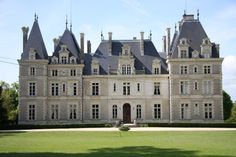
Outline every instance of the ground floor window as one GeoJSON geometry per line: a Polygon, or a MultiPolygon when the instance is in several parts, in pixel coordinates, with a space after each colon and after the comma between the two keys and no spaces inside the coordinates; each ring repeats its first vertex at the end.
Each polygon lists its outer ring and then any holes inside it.
{"type": "Polygon", "coordinates": [[[29,105],[29,109],[28,107],[29,111],[28,114],[29,112],[28,119],[31,120],[35,120],[35,105],[29,105]]]}
{"type": "Polygon", "coordinates": [[[70,107],[69,112],[70,110],[69,115],[69,119],[77,119],[77,105],[70,105],[70,107]]]}
{"type": "Polygon", "coordinates": [[[112,108],[112,115],[113,119],[117,119],[117,105],[113,105],[112,108]]]}
{"type": "Polygon", "coordinates": [[[92,107],[92,119],[99,119],[99,105],[97,104],[93,104],[92,107]]]}
{"type": "Polygon", "coordinates": [[[161,105],[159,104],[154,104],[154,119],[161,119],[161,105]]]}
{"type": "Polygon", "coordinates": [[[141,105],[137,105],[136,108],[136,119],[141,119],[141,105]]]}
{"type": "Polygon", "coordinates": [[[204,106],[205,115],[205,119],[212,119],[213,117],[213,107],[211,103],[205,103],[204,106]]]}
{"type": "Polygon", "coordinates": [[[180,118],[183,119],[189,119],[190,117],[189,105],[187,104],[181,104],[180,109],[180,118]]]}
{"type": "Polygon", "coordinates": [[[58,119],[59,109],[58,105],[51,105],[51,119],[54,120],[58,119]]]}

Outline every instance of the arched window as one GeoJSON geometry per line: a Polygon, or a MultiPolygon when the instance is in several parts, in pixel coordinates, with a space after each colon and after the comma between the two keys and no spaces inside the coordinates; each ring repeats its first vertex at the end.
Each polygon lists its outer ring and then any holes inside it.
{"type": "Polygon", "coordinates": [[[112,117],[113,119],[117,119],[117,105],[113,105],[112,108],[112,117]]]}
{"type": "Polygon", "coordinates": [[[141,105],[137,105],[136,108],[136,119],[141,119],[141,105]]]}

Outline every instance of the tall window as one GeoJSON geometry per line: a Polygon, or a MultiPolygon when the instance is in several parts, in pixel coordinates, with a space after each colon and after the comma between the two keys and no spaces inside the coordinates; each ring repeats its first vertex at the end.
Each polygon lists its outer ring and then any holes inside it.
{"type": "Polygon", "coordinates": [[[189,105],[187,104],[181,104],[180,111],[180,118],[183,119],[189,119],[189,113],[190,115],[189,110],[189,105]]]}
{"type": "Polygon", "coordinates": [[[180,94],[184,95],[187,94],[188,94],[188,81],[181,81],[180,84],[180,94]]]}
{"type": "Polygon", "coordinates": [[[92,83],[92,95],[99,95],[99,83],[92,83]]]}
{"type": "Polygon", "coordinates": [[[62,88],[62,92],[65,93],[66,91],[66,85],[67,84],[63,83],[62,88]]]}
{"type": "Polygon", "coordinates": [[[125,82],[124,84],[123,82],[123,95],[130,95],[130,83],[125,82]]]}
{"type": "Polygon", "coordinates": [[[98,70],[99,69],[95,68],[93,70],[93,75],[98,75],[98,70]]]}
{"type": "Polygon", "coordinates": [[[141,105],[137,105],[136,108],[136,119],[141,119],[141,105]]]}
{"type": "Polygon", "coordinates": [[[113,105],[112,108],[112,115],[113,119],[117,119],[117,105],[113,105]]]}
{"type": "Polygon", "coordinates": [[[35,67],[30,67],[30,75],[33,76],[35,75],[36,69],[35,67]]]}
{"type": "Polygon", "coordinates": [[[212,119],[213,117],[213,107],[211,103],[205,103],[204,105],[205,119],[212,119]]]}
{"type": "Polygon", "coordinates": [[[211,74],[211,66],[204,66],[204,74],[211,74]]]}
{"type": "Polygon", "coordinates": [[[59,110],[58,105],[51,105],[51,119],[54,120],[58,119],[59,110]]]}
{"type": "Polygon", "coordinates": [[[160,74],[160,69],[158,68],[154,68],[154,74],[160,74]]]}
{"type": "Polygon", "coordinates": [[[71,69],[71,74],[70,72],[71,76],[76,76],[76,70],[75,69],[71,69]]]}
{"type": "Polygon", "coordinates": [[[161,119],[161,105],[159,104],[154,104],[154,119],[161,119]]]}
{"type": "Polygon", "coordinates": [[[116,83],[113,83],[113,92],[116,92],[116,83]]]}
{"type": "Polygon", "coordinates": [[[31,83],[33,82],[29,83],[29,95],[31,96],[35,96],[36,94],[36,83],[31,83]]]}
{"type": "Polygon", "coordinates": [[[77,83],[73,83],[73,94],[74,96],[77,95],[77,83]]]}
{"type": "Polygon", "coordinates": [[[61,58],[61,62],[62,64],[66,64],[67,62],[67,57],[66,56],[62,56],[61,58]]]}
{"type": "Polygon", "coordinates": [[[69,111],[70,111],[69,115],[69,119],[77,119],[77,105],[70,105],[70,107],[69,111]]]}
{"type": "Polygon", "coordinates": [[[137,91],[140,92],[140,83],[137,83],[137,91]]]}
{"type": "Polygon", "coordinates": [[[194,115],[197,116],[199,115],[199,106],[196,102],[194,105],[194,115]]]}
{"type": "Polygon", "coordinates": [[[51,86],[51,95],[54,96],[58,96],[59,94],[59,84],[57,83],[52,83],[51,86]]]}
{"type": "Polygon", "coordinates": [[[122,65],[122,74],[125,75],[130,75],[131,73],[131,66],[129,65],[122,65]]]}
{"type": "Polygon", "coordinates": [[[58,70],[52,70],[52,76],[58,76],[58,70]]]}
{"type": "Polygon", "coordinates": [[[92,104],[92,119],[99,119],[99,105],[98,104],[94,104],[93,106],[92,104]]]}
{"type": "Polygon", "coordinates": [[[195,66],[193,69],[193,73],[196,74],[198,73],[198,68],[195,66]]]}
{"type": "Polygon", "coordinates": [[[180,73],[183,74],[187,74],[188,72],[188,66],[180,66],[180,73]]]}
{"type": "Polygon", "coordinates": [[[154,95],[160,95],[160,82],[154,82],[154,95]]]}
{"type": "Polygon", "coordinates": [[[187,51],[185,50],[181,50],[181,58],[187,58],[187,51]]]}
{"type": "Polygon", "coordinates": [[[28,112],[29,116],[28,114],[28,119],[31,120],[35,120],[35,105],[29,105],[29,106],[28,110],[29,108],[28,112]]]}
{"type": "Polygon", "coordinates": [[[194,82],[194,90],[198,90],[198,82],[194,82]]]}
{"type": "Polygon", "coordinates": [[[212,94],[212,81],[208,80],[204,81],[203,82],[203,94],[212,94]]]}

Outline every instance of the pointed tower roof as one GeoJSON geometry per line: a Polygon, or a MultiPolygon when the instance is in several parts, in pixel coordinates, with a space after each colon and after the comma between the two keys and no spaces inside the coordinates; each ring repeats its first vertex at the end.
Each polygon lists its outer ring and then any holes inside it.
{"type": "Polygon", "coordinates": [[[22,59],[27,59],[29,58],[29,54],[30,48],[34,48],[36,52],[36,59],[48,59],[48,55],[47,52],[43,39],[41,32],[39,27],[38,20],[37,16],[36,16],[28,39],[27,42],[26,48],[22,54],[22,59]]]}
{"type": "Polygon", "coordinates": [[[57,57],[59,56],[59,52],[61,49],[61,45],[66,45],[68,50],[71,54],[69,55],[74,55],[72,56],[76,57],[77,61],[79,61],[80,53],[80,49],[76,39],[74,35],[71,31],[66,28],[66,29],[63,34],[61,38],[60,39],[59,43],[56,48],[53,54],[53,56],[57,56],[57,57]]]}

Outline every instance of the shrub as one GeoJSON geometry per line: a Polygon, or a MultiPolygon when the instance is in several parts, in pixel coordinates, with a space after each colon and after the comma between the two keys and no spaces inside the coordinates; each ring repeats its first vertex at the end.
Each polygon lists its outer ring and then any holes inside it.
{"type": "Polygon", "coordinates": [[[127,126],[122,126],[118,128],[120,129],[118,130],[123,131],[129,131],[131,129],[127,126]]]}
{"type": "Polygon", "coordinates": [[[112,124],[108,123],[104,125],[106,126],[104,127],[112,127],[112,124]]]}

